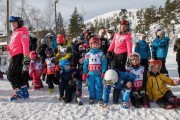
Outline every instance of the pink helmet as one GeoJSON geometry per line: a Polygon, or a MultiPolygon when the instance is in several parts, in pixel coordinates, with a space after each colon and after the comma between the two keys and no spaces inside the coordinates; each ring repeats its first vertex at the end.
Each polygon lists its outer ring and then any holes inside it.
{"type": "Polygon", "coordinates": [[[92,48],[92,44],[94,43],[98,43],[99,44],[99,48],[101,43],[101,42],[99,38],[97,37],[92,37],[89,42],[90,48],[92,48]]]}
{"type": "Polygon", "coordinates": [[[38,56],[36,51],[31,51],[29,55],[29,56],[31,60],[37,57],[38,56]]]}

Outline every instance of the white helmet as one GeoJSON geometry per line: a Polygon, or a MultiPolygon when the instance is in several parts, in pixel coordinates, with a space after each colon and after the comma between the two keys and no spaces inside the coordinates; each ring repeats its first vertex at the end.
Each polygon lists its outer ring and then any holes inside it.
{"type": "Polygon", "coordinates": [[[46,43],[47,45],[47,40],[45,39],[41,39],[41,44],[45,45],[46,43]]]}
{"type": "Polygon", "coordinates": [[[107,70],[104,76],[104,81],[106,85],[112,85],[118,81],[118,74],[115,70],[111,69],[107,70]]]}
{"type": "Polygon", "coordinates": [[[46,36],[46,38],[53,37],[53,34],[52,33],[48,33],[46,36]]]}
{"type": "Polygon", "coordinates": [[[139,54],[140,53],[134,52],[130,54],[129,59],[130,65],[132,65],[132,61],[133,59],[137,59],[138,61],[138,66],[140,63],[141,58],[139,54]]]}

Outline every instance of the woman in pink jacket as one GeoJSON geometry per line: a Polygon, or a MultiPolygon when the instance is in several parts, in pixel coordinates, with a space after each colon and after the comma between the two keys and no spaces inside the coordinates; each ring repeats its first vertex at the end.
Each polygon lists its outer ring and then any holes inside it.
{"type": "Polygon", "coordinates": [[[7,78],[10,82],[14,91],[13,96],[8,100],[13,101],[19,99],[17,98],[21,98],[25,99],[30,97],[29,96],[28,90],[26,85],[26,81],[23,81],[22,75],[23,61],[26,62],[29,60],[28,54],[29,56],[29,36],[27,28],[23,26],[24,23],[22,19],[23,18],[11,16],[10,19],[11,24],[14,29],[14,30],[11,37],[9,45],[6,47],[10,54],[10,61],[7,74],[7,78]]]}
{"type": "Polygon", "coordinates": [[[121,20],[123,21],[120,21],[120,31],[116,33],[115,34],[113,39],[108,50],[107,54],[107,58],[111,61],[112,67],[114,69],[119,69],[121,71],[126,71],[125,68],[126,63],[127,59],[127,58],[132,52],[132,41],[131,34],[129,32],[129,22],[125,20],[121,20]]]}

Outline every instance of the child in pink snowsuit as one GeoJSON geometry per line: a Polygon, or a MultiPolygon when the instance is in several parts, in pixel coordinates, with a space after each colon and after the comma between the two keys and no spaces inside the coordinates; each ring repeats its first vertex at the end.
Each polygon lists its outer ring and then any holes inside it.
{"type": "Polygon", "coordinates": [[[30,77],[32,77],[33,78],[34,90],[37,90],[43,87],[42,83],[40,79],[40,78],[42,74],[43,69],[43,65],[40,59],[35,51],[31,51],[29,57],[30,55],[31,63],[30,61],[29,73],[30,77]]]}

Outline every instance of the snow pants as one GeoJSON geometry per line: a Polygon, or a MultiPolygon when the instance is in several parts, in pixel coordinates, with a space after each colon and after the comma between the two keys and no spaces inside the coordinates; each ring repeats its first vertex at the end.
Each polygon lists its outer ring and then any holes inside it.
{"type": "Polygon", "coordinates": [[[127,51],[126,53],[116,54],[114,54],[113,59],[111,64],[112,66],[111,65],[112,69],[117,69],[121,71],[126,71],[125,66],[126,66],[127,56],[127,51]]]}
{"type": "Polygon", "coordinates": [[[20,54],[18,54],[14,56],[10,59],[10,61],[7,73],[7,78],[11,84],[13,89],[19,88],[20,90],[21,86],[25,86],[27,84],[26,81],[23,80],[22,73],[23,63],[22,65],[23,60],[23,56],[24,57],[22,53],[20,54]]]}
{"type": "Polygon", "coordinates": [[[90,99],[102,100],[103,92],[103,86],[102,79],[100,75],[89,75],[88,78],[88,90],[90,95],[90,99]]]}
{"type": "Polygon", "coordinates": [[[47,75],[46,80],[47,85],[48,83],[48,88],[51,89],[55,88],[54,87],[54,83],[56,85],[59,85],[59,81],[58,80],[55,76],[54,74],[49,74],[51,75],[47,75]]]}

